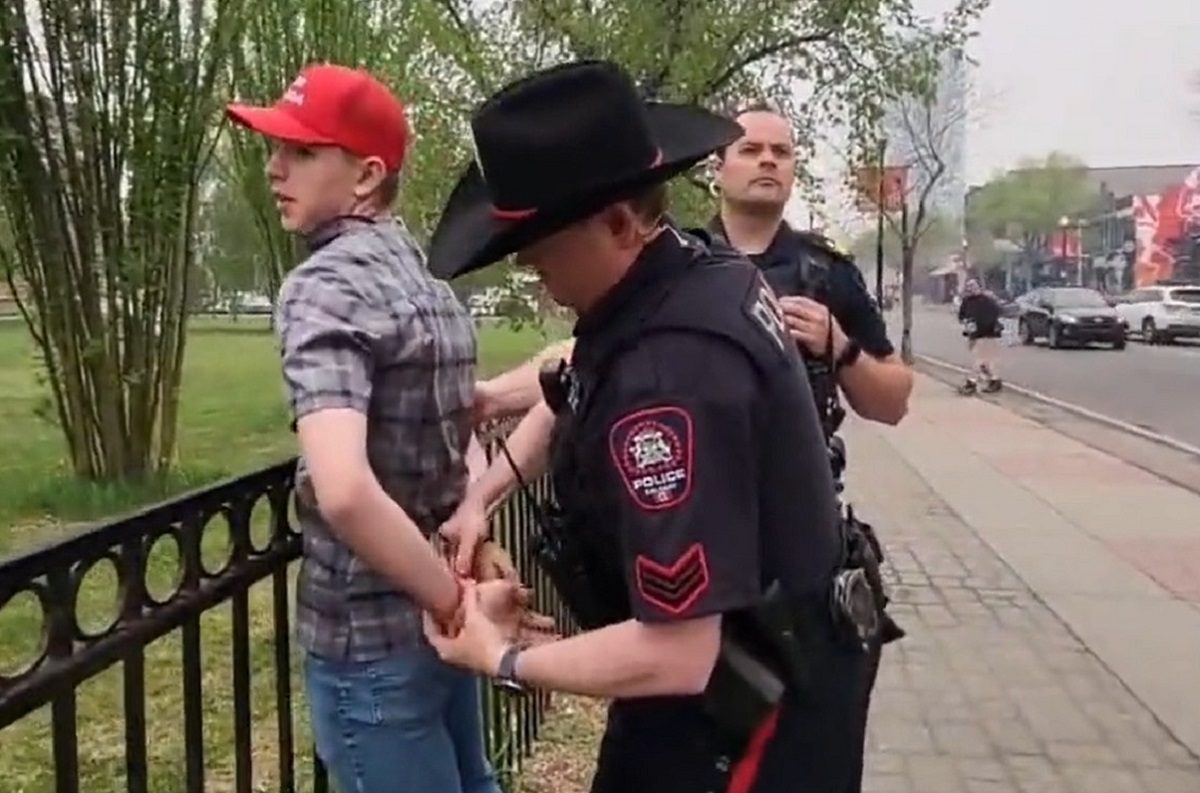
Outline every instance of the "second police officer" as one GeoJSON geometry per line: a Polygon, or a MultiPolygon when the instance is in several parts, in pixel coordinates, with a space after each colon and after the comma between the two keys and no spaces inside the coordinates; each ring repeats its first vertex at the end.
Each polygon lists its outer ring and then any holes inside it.
{"type": "MultiPolygon", "coordinates": [[[[846,462],[844,448],[836,434],[844,415],[838,396],[840,391],[859,417],[893,425],[905,416],[914,378],[888,338],[886,325],[855,263],[820,236],[795,230],[782,217],[795,180],[796,155],[791,123],[780,112],[759,104],[735,114],[745,134],[717,154],[714,187],[721,205],[708,230],[747,256],[763,273],[778,295],[789,331],[799,345],[809,367],[810,380],[839,479],[846,462]]],[[[881,644],[904,635],[886,615],[884,627],[871,649],[860,716],[859,769],[847,793],[861,790],[862,760],[870,698],[880,662],[881,644]]],[[[856,522],[849,530],[870,528],[856,522]]],[[[883,554],[876,543],[871,550],[883,554]]]]}
{"type": "Polygon", "coordinates": [[[449,198],[429,250],[433,273],[450,279],[512,255],[537,272],[549,294],[578,313],[572,362],[546,390],[555,415],[551,471],[558,503],[546,519],[539,557],[582,630],[572,637],[529,646],[514,642],[469,582],[457,633],[426,621],[427,636],[442,658],[496,677],[504,683],[613,699],[592,788],[595,793],[842,793],[856,774],[857,719],[874,607],[857,571],[847,570],[826,446],[804,368],[773,294],[758,271],[738,253],[680,233],[664,220],[665,182],[740,137],[737,124],[694,107],[642,102],[627,74],[609,62],[586,61],[544,70],[506,87],[486,102],[471,119],[477,157],[449,198]]]}
{"type": "Polygon", "coordinates": [[[811,358],[832,354],[836,369],[834,379],[857,414],[866,419],[896,425],[906,413],[913,382],[912,371],[900,359],[888,337],[887,328],[857,266],[821,236],[795,230],[782,217],[795,180],[796,157],[791,124],[781,113],[764,106],[754,106],[735,115],[744,135],[717,154],[714,186],[721,206],[709,228],[757,265],[780,296],[789,331],[811,358]]]}

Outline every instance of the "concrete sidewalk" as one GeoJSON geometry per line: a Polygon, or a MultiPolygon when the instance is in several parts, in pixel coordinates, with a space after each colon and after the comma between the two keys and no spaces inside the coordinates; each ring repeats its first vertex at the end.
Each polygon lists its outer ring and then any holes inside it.
{"type": "Polygon", "coordinates": [[[959,397],[941,383],[919,376],[912,412],[897,429],[852,422],[845,432],[850,455],[849,497],[863,517],[876,526],[888,550],[895,615],[910,636],[886,649],[872,713],[866,793],[1198,793],[1200,787],[1200,497],[984,400],[959,397]]]}

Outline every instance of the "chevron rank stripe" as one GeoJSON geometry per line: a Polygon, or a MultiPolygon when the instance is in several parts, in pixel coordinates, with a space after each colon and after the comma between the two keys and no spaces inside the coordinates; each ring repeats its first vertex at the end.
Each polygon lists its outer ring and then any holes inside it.
{"type": "Polygon", "coordinates": [[[691,546],[671,564],[665,566],[641,554],[635,559],[635,575],[637,590],[646,602],[672,615],[679,615],[691,608],[710,586],[709,572],[704,548],[699,542],[691,546]]]}

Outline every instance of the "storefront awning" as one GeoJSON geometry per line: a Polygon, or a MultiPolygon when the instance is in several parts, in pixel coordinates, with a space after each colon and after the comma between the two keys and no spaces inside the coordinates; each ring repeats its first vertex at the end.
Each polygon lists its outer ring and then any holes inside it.
{"type": "Polygon", "coordinates": [[[935,277],[943,277],[957,273],[960,269],[958,262],[951,261],[953,262],[948,262],[934,269],[930,272],[930,276],[935,277]]]}

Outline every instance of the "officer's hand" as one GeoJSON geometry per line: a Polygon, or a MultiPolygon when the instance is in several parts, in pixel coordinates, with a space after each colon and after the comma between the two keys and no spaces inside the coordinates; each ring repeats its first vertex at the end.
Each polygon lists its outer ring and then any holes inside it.
{"type": "Polygon", "coordinates": [[[452,563],[454,571],[461,576],[480,577],[474,575],[476,563],[476,551],[488,533],[488,519],[484,505],[469,495],[462,502],[449,519],[439,527],[439,533],[452,549],[452,563]]]}
{"type": "MultiPolygon", "coordinates": [[[[449,633],[427,612],[423,618],[425,636],[443,661],[489,675],[497,674],[500,659],[509,643],[500,627],[486,613],[479,589],[482,585],[466,582],[460,623],[456,634],[449,633]]],[[[494,607],[493,599],[504,601],[511,597],[510,593],[500,594],[494,593],[488,596],[490,607],[494,607]]],[[[507,586],[507,581],[493,583],[507,586]]]]}
{"type": "Polygon", "coordinates": [[[781,297],[779,302],[784,314],[784,320],[793,339],[803,345],[812,355],[819,356],[826,355],[832,326],[833,354],[835,359],[847,345],[848,339],[837,320],[824,305],[806,297],[798,296],[781,297]]]}
{"type": "Polygon", "coordinates": [[[518,628],[522,613],[526,608],[530,598],[530,592],[515,582],[498,579],[486,582],[475,582],[474,589],[482,612],[488,619],[499,627],[506,636],[515,634],[518,628]]]}
{"type": "Polygon", "coordinates": [[[554,618],[531,611],[533,590],[522,586],[513,580],[497,579],[476,584],[481,609],[488,618],[499,627],[505,638],[511,641],[528,641],[545,640],[546,635],[555,629],[554,618]]]}
{"type": "Polygon", "coordinates": [[[477,581],[485,582],[499,579],[514,582],[519,582],[519,575],[510,554],[496,542],[485,539],[477,546],[471,570],[470,576],[477,581]]]}

